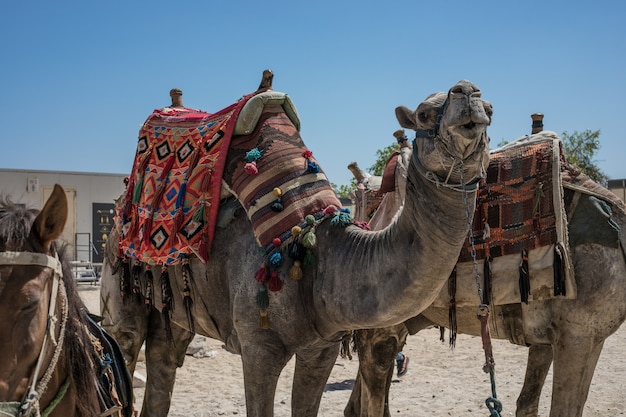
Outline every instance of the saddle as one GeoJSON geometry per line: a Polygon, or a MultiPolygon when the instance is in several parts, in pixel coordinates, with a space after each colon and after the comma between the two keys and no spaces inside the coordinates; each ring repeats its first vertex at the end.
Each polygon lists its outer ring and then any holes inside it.
{"type": "Polygon", "coordinates": [[[100,359],[101,372],[98,378],[98,393],[101,412],[100,416],[119,415],[126,417],[133,417],[133,406],[132,377],[126,365],[121,349],[114,338],[105,331],[97,322],[100,318],[89,313],[88,317],[87,328],[92,337],[92,343],[100,359]]]}

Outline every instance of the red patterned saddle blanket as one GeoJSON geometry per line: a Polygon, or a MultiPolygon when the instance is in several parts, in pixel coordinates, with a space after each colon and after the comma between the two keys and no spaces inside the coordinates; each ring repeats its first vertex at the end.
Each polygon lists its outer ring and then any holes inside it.
{"type": "Polygon", "coordinates": [[[138,145],[127,190],[118,209],[118,215],[122,225],[119,248],[119,256],[135,259],[153,265],[168,265],[178,263],[192,254],[204,262],[208,260],[214,236],[223,181],[238,199],[252,221],[257,241],[264,247],[302,221],[306,215],[318,212],[330,205],[341,206],[329,182],[317,162],[303,144],[298,131],[297,111],[285,94],[275,92],[252,93],[226,108],[214,114],[187,108],[168,108],[156,110],[147,118],[140,131],[138,145]],[[272,118],[261,114],[264,106],[282,103],[284,111],[272,118]],[[240,124],[246,127],[236,136],[232,135],[240,124]]]}
{"type": "Polygon", "coordinates": [[[220,111],[213,114],[189,108],[167,108],[154,110],[140,129],[137,149],[126,193],[118,209],[122,227],[119,250],[121,256],[133,258],[152,265],[165,265],[174,264],[193,253],[206,263],[211,247],[219,204],[222,174],[230,141],[238,114],[253,93],[220,111]]]}

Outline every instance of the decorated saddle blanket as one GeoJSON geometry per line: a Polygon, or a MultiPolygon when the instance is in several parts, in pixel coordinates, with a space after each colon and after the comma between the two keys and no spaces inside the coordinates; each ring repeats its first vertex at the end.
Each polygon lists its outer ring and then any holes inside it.
{"type": "Polygon", "coordinates": [[[315,213],[330,205],[341,206],[325,175],[300,138],[297,111],[286,94],[272,91],[248,95],[226,108],[214,114],[187,108],[167,108],[155,110],[147,119],[140,130],[137,150],[126,194],[118,210],[122,225],[118,255],[154,265],[168,265],[178,263],[193,254],[204,262],[208,261],[214,235],[223,183],[238,198],[253,224],[258,243],[265,248],[276,237],[288,233],[292,226],[302,222],[306,215],[315,213]],[[265,107],[278,109],[274,118],[262,112],[265,107]]]}
{"type": "Polygon", "coordinates": [[[230,141],[239,112],[253,95],[249,95],[222,110],[213,114],[189,108],[167,108],[154,110],[140,129],[137,149],[126,193],[119,208],[122,227],[119,245],[120,255],[151,264],[166,265],[173,264],[192,254],[206,262],[211,248],[220,198],[221,180],[230,141]]]}
{"type": "Polygon", "coordinates": [[[445,287],[434,304],[438,306],[449,306],[452,298],[457,306],[475,306],[481,303],[499,305],[549,299],[558,296],[562,298],[576,298],[576,289],[570,257],[561,176],[561,163],[564,159],[558,135],[545,131],[538,134],[523,138],[492,152],[486,178],[480,182],[471,234],[463,248],[451,280],[455,280],[451,287],[456,289],[452,295],[445,287]],[[477,279],[480,285],[482,300],[479,296],[477,279]]]}
{"type": "Polygon", "coordinates": [[[237,136],[231,141],[227,166],[224,173],[224,181],[243,206],[253,226],[258,243],[264,248],[269,249],[276,238],[282,241],[289,237],[292,227],[301,224],[308,215],[316,215],[331,205],[340,208],[341,204],[322,169],[310,150],[305,146],[297,129],[290,121],[288,115],[278,109],[275,113],[271,111],[262,114],[255,128],[250,134],[237,136]]]}

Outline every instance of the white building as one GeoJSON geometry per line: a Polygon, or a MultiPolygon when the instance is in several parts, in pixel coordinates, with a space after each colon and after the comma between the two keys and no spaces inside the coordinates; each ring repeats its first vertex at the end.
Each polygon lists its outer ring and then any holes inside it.
{"type": "Polygon", "coordinates": [[[123,180],[126,175],[116,174],[27,170],[0,169],[0,194],[9,198],[14,202],[26,205],[26,207],[41,209],[52,191],[54,184],[60,184],[64,189],[68,198],[69,212],[68,220],[62,237],[73,246],[69,253],[73,255],[73,260],[88,262],[101,263],[104,245],[113,225],[114,209],[114,200],[121,196],[125,189],[123,180]]]}
{"type": "Polygon", "coordinates": [[[626,202],[626,179],[617,179],[613,180],[609,180],[608,183],[608,187],[610,191],[611,191],[615,194],[624,202],[626,202]]]}

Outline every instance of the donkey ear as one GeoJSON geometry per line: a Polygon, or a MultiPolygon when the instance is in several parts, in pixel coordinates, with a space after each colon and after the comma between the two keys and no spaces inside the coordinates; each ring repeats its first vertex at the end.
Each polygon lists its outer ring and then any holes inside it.
{"type": "Polygon", "coordinates": [[[49,250],[52,241],[56,239],[62,234],[68,215],[68,204],[65,192],[60,185],[56,184],[50,196],[34,222],[32,230],[45,250],[49,250]]]}

